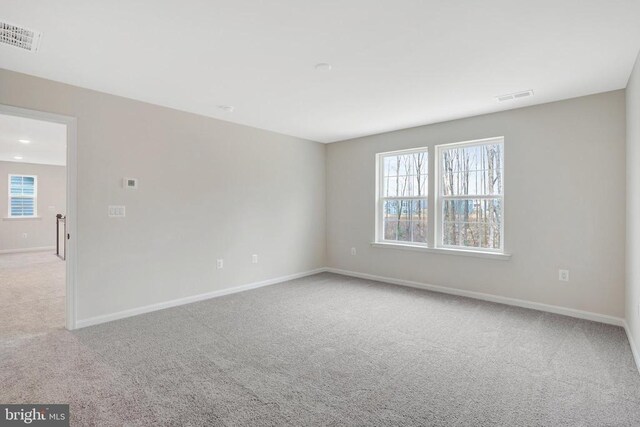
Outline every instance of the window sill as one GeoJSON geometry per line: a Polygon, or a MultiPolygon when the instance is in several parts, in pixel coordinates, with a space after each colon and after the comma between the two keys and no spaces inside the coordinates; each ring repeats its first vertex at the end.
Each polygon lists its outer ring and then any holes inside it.
{"type": "Polygon", "coordinates": [[[21,221],[36,220],[40,220],[43,218],[40,216],[33,216],[29,217],[6,217],[2,218],[4,222],[5,221],[21,221]]]}
{"type": "Polygon", "coordinates": [[[435,248],[419,245],[404,244],[380,242],[372,242],[371,247],[405,250],[441,254],[463,256],[490,259],[501,260],[505,261],[511,259],[511,254],[497,253],[468,250],[459,249],[435,248]]]}

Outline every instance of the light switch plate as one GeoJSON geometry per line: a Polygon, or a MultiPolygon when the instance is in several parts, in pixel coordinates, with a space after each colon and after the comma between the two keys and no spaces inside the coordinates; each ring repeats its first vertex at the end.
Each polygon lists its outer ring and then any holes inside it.
{"type": "Polygon", "coordinates": [[[109,206],[108,207],[108,216],[111,217],[125,217],[126,215],[126,211],[125,206],[119,206],[111,205],[109,206]]]}

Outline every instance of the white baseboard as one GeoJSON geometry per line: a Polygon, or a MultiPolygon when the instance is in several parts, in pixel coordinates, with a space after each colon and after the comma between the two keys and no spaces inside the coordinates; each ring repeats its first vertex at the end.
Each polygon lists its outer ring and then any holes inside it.
{"type": "Polygon", "coordinates": [[[640,352],[636,345],[628,325],[626,321],[624,321],[624,328],[630,345],[635,363],[638,370],[640,373],[640,352]]]}
{"type": "Polygon", "coordinates": [[[0,254],[24,253],[32,252],[49,251],[55,251],[56,247],[54,246],[50,246],[52,247],[40,247],[28,248],[14,249],[10,249],[0,250],[0,254]]]}
{"type": "Polygon", "coordinates": [[[76,329],[82,328],[142,314],[173,307],[196,302],[222,296],[236,293],[267,286],[288,281],[320,273],[325,272],[325,267],[313,270],[289,275],[225,289],[218,290],[163,302],[109,314],[92,317],[87,319],[79,320],[76,323],[76,329]]]}
{"type": "Polygon", "coordinates": [[[332,268],[327,268],[326,271],[338,274],[404,286],[422,289],[487,301],[531,309],[553,313],[608,324],[624,327],[625,324],[624,319],[612,316],[579,310],[570,308],[534,302],[501,296],[441,286],[427,284],[419,282],[397,279],[350,271],[332,268]]]}

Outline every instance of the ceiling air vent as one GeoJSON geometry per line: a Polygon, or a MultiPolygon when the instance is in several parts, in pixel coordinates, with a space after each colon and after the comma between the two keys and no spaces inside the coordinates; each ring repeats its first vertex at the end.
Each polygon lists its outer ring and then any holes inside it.
{"type": "Polygon", "coordinates": [[[529,91],[526,91],[515,93],[498,96],[495,98],[499,101],[497,102],[502,102],[514,100],[532,96],[534,94],[532,90],[527,90],[529,91]]]}
{"type": "Polygon", "coordinates": [[[42,34],[42,33],[22,27],[17,26],[4,22],[0,21],[0,43],[9,45],[18,48],[32,52],[37,52],[42,34]]]}

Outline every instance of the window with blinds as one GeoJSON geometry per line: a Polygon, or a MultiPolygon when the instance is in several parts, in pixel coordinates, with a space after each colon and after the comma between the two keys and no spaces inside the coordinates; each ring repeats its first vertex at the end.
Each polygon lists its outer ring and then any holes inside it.
{"type": "Polygon", "coordinates": [[[29,175],[9,175],[9,211],[8,213],[9,217],[33,217],[37,215],[37,177],[29,175]]]}

